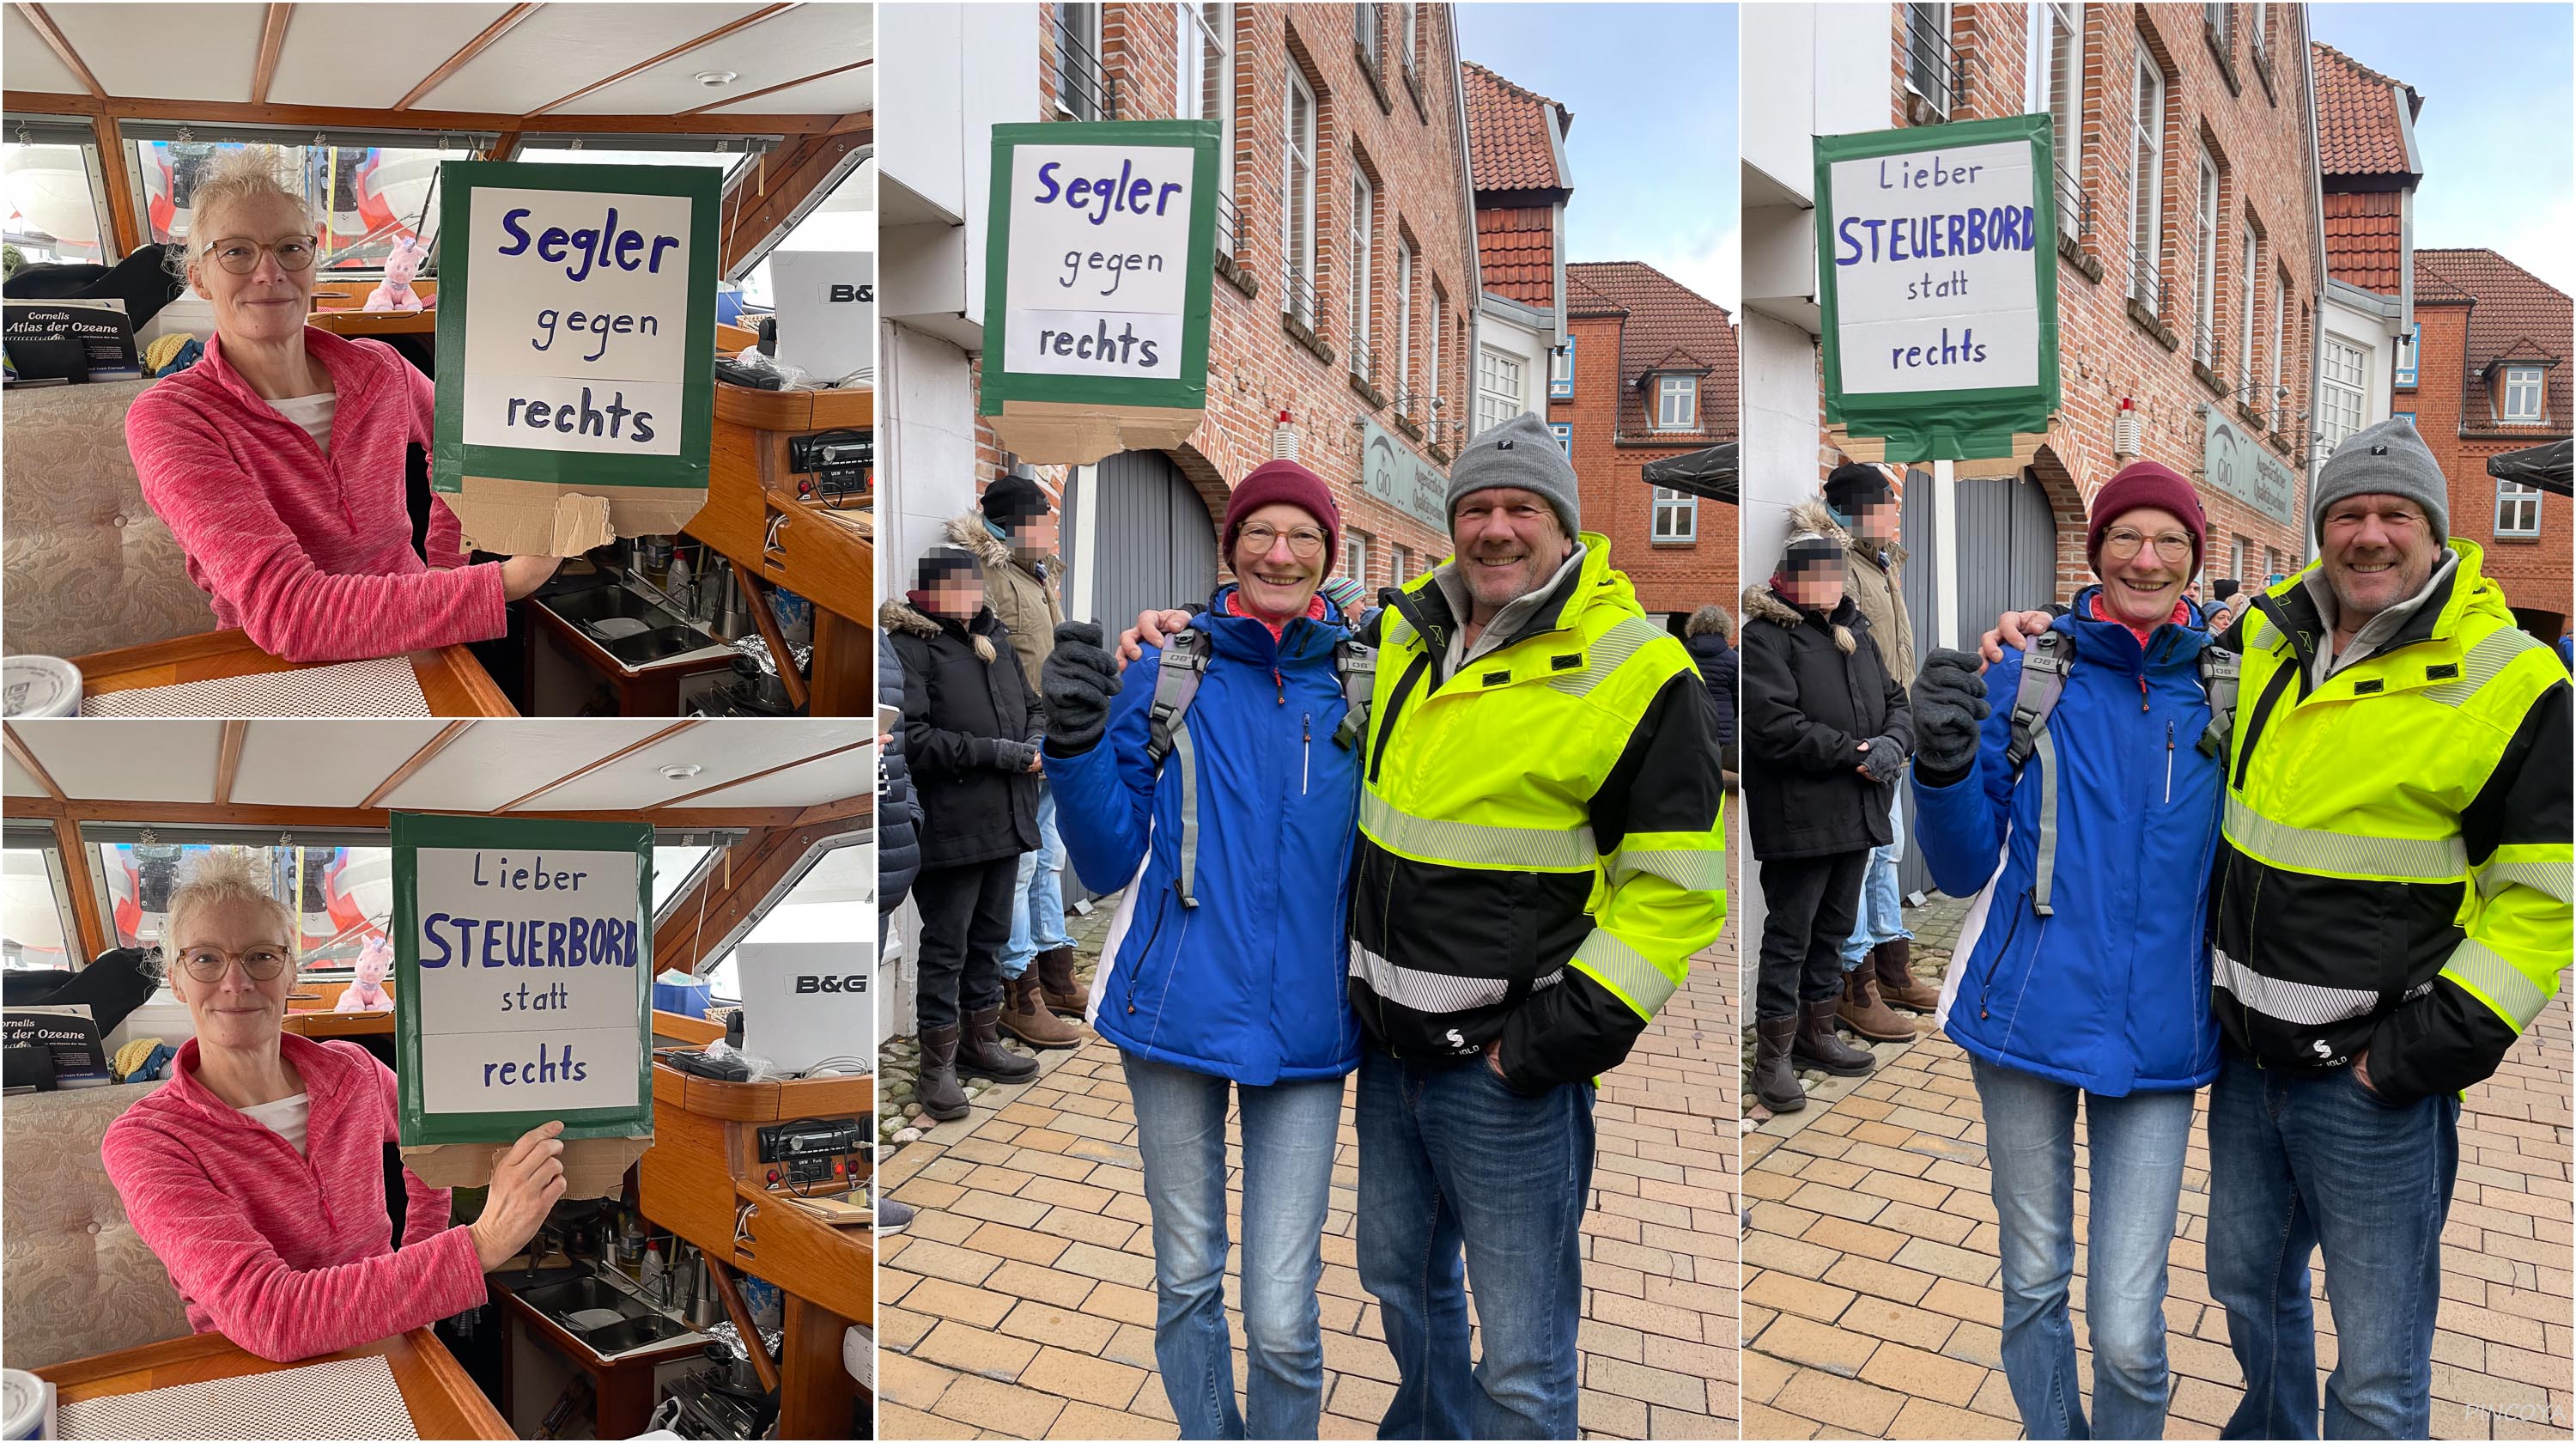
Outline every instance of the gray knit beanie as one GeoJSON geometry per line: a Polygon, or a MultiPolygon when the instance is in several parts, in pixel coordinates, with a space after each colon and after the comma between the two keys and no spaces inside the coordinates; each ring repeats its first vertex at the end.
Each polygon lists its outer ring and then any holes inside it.
{"type": "Polygon", "coordinates": [[[1561,445],[1541,417],[1527,412],[1475,435],[1453,464],[1445,505],[1452,524],[1462,499],[1474,492],[1499,488],[1518,488],[1538,494],[1548,501],[1570,541],[1581,533],[1577,476],[1561,445]]]}
{"type": "Polygon", "coordinates": [[[2414,502],[2424,511],[2437,543],[2448,540],[2448,480],[2410,419],[2392,418],[2349,435],[2319,470],[2312,497],[2311,526],[2321,540],[2324,516],[2336,501],[2362,494],[2395,495],[2414,502]]]}

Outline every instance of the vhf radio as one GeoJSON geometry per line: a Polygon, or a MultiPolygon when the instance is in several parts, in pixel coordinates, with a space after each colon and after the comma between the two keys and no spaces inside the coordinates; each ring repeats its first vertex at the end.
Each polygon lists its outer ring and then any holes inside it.
{"type": "Polygon", "coordinates": [[[765,1166],[765,1180],[769,1185],[805,1189],[820,1184],[854,1184],[862,1170],[856,1163],[868,1156],[869,1136],[857,1118],[825,1118],[790,1121],[757,1129],[757,1160],[765,1166]]]}

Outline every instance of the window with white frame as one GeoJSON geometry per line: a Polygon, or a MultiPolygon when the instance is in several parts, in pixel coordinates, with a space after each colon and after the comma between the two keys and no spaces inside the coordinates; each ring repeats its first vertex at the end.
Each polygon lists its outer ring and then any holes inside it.
{"type": "Polygon", "coordinates": [[[2240,345],[2237,359],[2236,378],[2240,396],[2251,387],[2253,378],[2253,345],[2255,334],[2255,316],[2259,300],[2258,250],[2256,236],[2249,227],[2242,238],[2242,261],[2238,272],[2239,292],[2240,345]]]}
{"type": "Polygon", "coordinates": [[[1374,191],[1366,176],[1355,169],[1353,175],[1348,255],[1350,259],[1348,341],[1350,371],[1364,380],[1374,381],[1376,367],[1372,351],[1373,329],[1373,259],[1374,191]]]}
{"type": "Polygon", "coordinates": [[[1399,414],[1412,415],[1416,410],[1412,373],[1413,341],[1413,281],[1415,254],[1411,244],[1399,234],[1397,241],[1395,281],[1398,288],[1396,303],[1398,327],[1395,368],[1392,384],[1397,394],[1399,414]]]}
{"type": "Polygon", "coordinates": [[[2081,181],[2080,149],[2082,132],[2083,66],[2082,6],[2079,0],[2039,0],[2031,6],[2032,44],[2027,63],[2029,112],[2051,116],[2056,165],[2064,188],[2074,189],[2081,181]]]}
{"type": "Polygon", "coordinates": [[[1477,415],[1476,433],[1480,434],[1521,414],[1528,409],[1523,388],[1523,366],[1520,360],[1489,347],[1479,349],[1477,415]]]}
{"type": "Polygon", "coordinates": [[[1354,5],[1355,42],[1370,70],[1375,73],[1382,73],[1382,62],[1380,5],[1364,1],[1354,5]]]}
{"type": "Polygon", "coordinates": [[[1187,120],[1217,120],[1221,123],[1220,165],[1230,172],[1233,160],[1233,6],[1229,3],[1176,4],[1179,17],[1177,26],[1176,117],[1187,120]]]}
{"type": "Polygon", "coordinates": [[[107,193],[94,136],[86,124],[12,122],[12,139],[0,144],[10,188],[7,240],[28,264],[99,263],[103,256],[102,238],[114,235],[102,205],[107,193]]]}
{"type": "Polygon", "coordinates": [[[2260,409],[2270,417],[2268,424],[2278,430],[2286,410],[2286,398],[2282,395],[2287,331],[2286,320],[2289,307],[2289,278],[2285,271],[2274,275],[2275,282],[2267,384],[2260,409]]]}
{"type": "Polygon", "coordinates": [[[1949,40],[1951,25],[1951,6],[1946,3],[1908,3],[1902,6],[1906,37],[1906,82],[1909,88],[1924,98],[1938,114],[1947,117],[1955,102],[1953,91],[1953,58],[1956,53],[1949,40]]]}
{"type": "Polygon", "coordinates": [[[2232,56],[2234,32],[2232,3],[2205,3],[2203,7],[2206,22],[2217,37],[2222,55],[2232,56]]]}
{"type": "Polygon", "coordinates": [[[2412,388],[2418,384],[2418,354],[2420,335],[2420,323],[2409,327],[2396,341],[2393,374],[2393,385],[2402,388],[2412,388]]]}
{"type": "Polygon", "coordinates": [[[2131,297],[2152,312],[2159,311],[2159,269],[2161,257],[2161,193],[2164,103],[2164,79],[2151,57],[2142,56],[2137,70],[2133,110],[2134,156],[2132,180],[2133,242],[2131,297]]]}
{"type": "Polygon", "coordinates": [[[1101,120],[1106,87],[1106,73],[1100,57],[1100,5],[1082,0],[1060,0],[1055,9],[1057,53],[1056,98],[1059,110],[1078,121],[1101,120]]]}
{"type": "Polygon", "coordinates": [[[2502,420],[2510,422],[2536,422],[2543,418],[2542,384],[2543,372],[2539,367],[2513,366],[2506,368],[2504,375],[2502,420]]]}
{"type": "Polygon", "coordinates": [[[2366,402],[2366,352],[2329,336],[2323,347],[2320,403],[2322,415],[2321,438],[2330,448],[2361,428],[2366,402]]]}
{"type": "MultiPolygon", "coordinates": [[[[1429,287],[1426,335],[1425,391],[1430,404],[1425,413],[1426,424],[1440,419],[1444,390],[1443,354],[1444,348],[1445,297],[1435,279],[1429,287]]],[[[1439,439],[1434,433],[1435,445],[1439,439]]]]}
{"type": "Polygon", "coordinates": [[[1401,586],[1416,574],[1416,559],[1410,548],[1402,545],[1391,545],[1390,553],[1389,585],[1401,586]]]}
{"type": "Polygon", "coordinates": [[[2267,579],[2285,575],[2282,553],[2277,547],[2266,546],[2265,551],[2266,573],[2267,579]]]}
{"type": "Polygon", "coordinates": [[[1551,351],[1549,392],[1551,399],[1570,399],[1573,395],[1575,340],[1570,336],[1562,338],[1560,345],[1551,351]]]}
{"type": "Polygon", "coordinates": [[[1697,376],[1665,374],[1657,376],[1655,429],[1661,431],[1685,431],[1698,429],[1696,406],[1698,382],[1697,376]]]}
{"type": "Polygon", "coordinates": [[[2259,63],[2267,59],[2268,32],[2268,5],[2257,3],[2249,6],[2250,25],[2249,29],[2251,53],[2259,63]]]}
{"type": "Polygon", "coordinates": [[[1315,170],[1317,105],[1314,94],[1300,73],[1290,69],[1285,104],[1285,144],[1283,150],[1283,238],[1286,274],[1283,312],[1311,328],[1315,319],[1315,170]]]}
{"type": "Polygon", "coordinates": [[[2542,493],[2538,488],[2500,479],[2498,483],[2494,535],[2499,538],[2537,538],[2541,532],[2542,493]]]}
{"type": "Polygon", "coordinates": [[[1570,461],[1573,435],[1572,423],[1550,423],[1550,430],[1557,440],[1561,449],[1570,461]]]}
{"type": "Polygon", "coordinates": [[[1697,497],[1689,493],[1669,488],[1658,487],[1654,489],[1652,532],[1652,540],[1659,542],[1695,541],[1697,497]]]}
{"type": "Polygon", "coordinates": [[[2214,369],[2217,362],[2217,266],[2219,222],[2220,179],[2217,167],[2204,151],[2199,160],[2199,203],[2195,211],[2198,232],[2196,249],[2194,358],[2203,366],[2214,369]]]}
{"type": "Polygon", "coordinates": [[[1397,53],[1403,71],[1408,75],[1415,74],[1417,67],[1417,5],[1408,1],[1391,6],[1397,42],[1397,53]]]}
{"type": "Polygon", "coordinates": [[[1370,586],[1369,558],[1374,538],[1368,533],[1355,529],[1345,529],[1342,538],[1342,576],[1364,587],[1370,586]]]}
{"type": "Polygon", "coordinates": [[[2240,535],[2231,537],[2229,552],[2229,576],[2245,581],[2245,570],[2251,545],[2248,539],[2240,535]]]}

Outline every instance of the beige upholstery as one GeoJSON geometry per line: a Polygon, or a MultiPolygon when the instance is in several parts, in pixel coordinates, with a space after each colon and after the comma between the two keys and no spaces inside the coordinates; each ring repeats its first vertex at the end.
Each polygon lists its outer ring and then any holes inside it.
{"type": "Polygon", "coordinates": [[[178,542],[143,499],[124,435],[125,412],[150,381],[129,381],[10,391],[0,405],[6,431],[5,476],[0,476],[0,641],[9,654],[42,653],[66,658],[216,630],[208,598],[187,577],[178,542]]]}
{"type": "Polygon", "coordinates": [[[162,1084],[144,1083],[12,1096],[0,1101],[0,1147],[7,1159],[0,1175],[0,1326],[7,1343],[0,1359],[12,1368],[30,1369],[190,1334],[182,1301],[164,1269],[131,1226],[119,1195],[105,1173],[99,1146],[109,1124],[138,1098],[162,1084]]]}

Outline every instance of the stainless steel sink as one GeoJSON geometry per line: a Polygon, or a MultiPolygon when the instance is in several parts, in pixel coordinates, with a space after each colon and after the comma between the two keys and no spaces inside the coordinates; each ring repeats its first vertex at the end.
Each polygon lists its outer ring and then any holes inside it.
{"type": "Polygon", "coordinates": [[[529,1290],[520,1297],[602,1359],[693,1335],[692,1330],[657,1311],[638,1298],[594,1275],[529,1290]],[[615,1314],[614,1322],[598,1315],[604,1313],[615,1314]]]}
{"type": "Polygon", "coordinates": [[[596,1276],[587,1276],[526,1291],[520,1296],[531,1305],[549,1314],[567,1314],[592,1309],[608,1309],[633,1317],[649,1311],[644,1304],[625,1291],[596,1276]]]}
{"type": "Polygon", "coordinates": [[[594,644],[628,669],[640,669],[682,654],[723,643],[665,606],[622,585],[606,585],[540,598],[540,603],[577,628],[594,644]]]}

